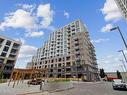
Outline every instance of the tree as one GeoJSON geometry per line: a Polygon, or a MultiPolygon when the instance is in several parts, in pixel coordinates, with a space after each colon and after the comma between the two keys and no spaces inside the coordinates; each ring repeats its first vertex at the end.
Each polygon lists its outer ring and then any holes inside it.
{"type": "Polygon", "coordinates": [[[106,76],[106,72],[105,74],[103,67],[101,70],[100,68],[100,77],[103,78],[106,76]]]}
{"type": "Polygon", "coordinates": [[[4,78],[3,77],[3,73],[0,69],[0,79],[4,78]]]}
{"type": "Polygon", "coordinates": [[[121,73],[117,70],[117,77],[118,79],[122,79],[121,73]]]}

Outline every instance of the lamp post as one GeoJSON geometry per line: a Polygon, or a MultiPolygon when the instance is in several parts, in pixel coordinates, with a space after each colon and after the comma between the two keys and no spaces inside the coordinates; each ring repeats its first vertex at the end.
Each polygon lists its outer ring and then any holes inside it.
{"type": "Polygon", "coordinates": [[[121,52],[123,55],[126,62],[127,64],[127,59],[123,50],[119,50],[118,52],[121,52]]]}
{"type": "Polygon", "coordinates": [[[127,45],[122,33],[119,27],[120,26],[117,26],[109,30],[112,31],[117,29],[120,34],[121,37],[123,41],[126,48],[127,50],[127,45]]]}
{"type": "Polygon", "coordinates": [[[123,60],[120,60],[123,64],[125,70],[127,73],[127,69],[123,60]]]}
{"type": "MultiPolygon", "coordinates": [[[[127,84],[127,76],[126,72],[127,74],[127,69],[125,65],[123,60],[119,60],[123,63],[124,68],[123,71],[124,71],[125,68],[125,72],[122,73],[124,73],[124,80],[127,84]]],[[[122,66],[121,64],[121,68],[123,68],[122,66]]]]}

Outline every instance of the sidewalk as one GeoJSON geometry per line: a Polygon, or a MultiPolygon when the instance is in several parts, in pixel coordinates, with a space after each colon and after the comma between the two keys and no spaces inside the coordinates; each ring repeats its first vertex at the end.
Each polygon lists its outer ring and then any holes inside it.
{"type": "MultiPolygon", "coordinates": [[[[9,82],[0,84],[0,95],[58,95],[56,93],[58,92],[51,92],[51,93],[46,91],[42,92],[41,90],[40,92],[40,85],[30,85],[30,87],[28,86],[27,81],[22,82],[24,83],[20,82],[19,83],[17,86],[17,81],[14,88],[12,88],[14,82],[11,82],[9,86],[8,87],[8,83],[9,82]]],[[[97,84],[102,82],[88,82],[74,81],[70,81],[73,83],[77,85],[82,84],[80,85],[86,84],[90,84],[88,85],[93,84],[97,84]]],[[[77,89],[70,89],[70,90],[67,91],[72,91],[73,93],[73,90],[75,91],[77,89]]],[[[60,93],[59,91],[58,93],[60,93]]]]}
{"type": "Polygon", "coordinates": [[[0,95],[19,95],[17,94],[21,95],[19,94],[29,93],[33,93],[37,92],[35,93],[40,92],[39,88],[41,87],[38,85],[30,85],[30,87],[28,87],[27,82],[28,81],[24,81],[24,83],[19,82],[18,86],[16,81],[16,83],[14,88],[12,88],[14,82],[11,82],[9,86],[8,87],[8,83],[9,82],[0,84],[0,95]]]}

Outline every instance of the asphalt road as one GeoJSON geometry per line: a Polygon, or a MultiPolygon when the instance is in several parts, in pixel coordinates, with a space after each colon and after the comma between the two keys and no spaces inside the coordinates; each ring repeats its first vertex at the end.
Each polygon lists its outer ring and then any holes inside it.
{"type": "Polygon", "coordinates": [[[115,90],[113,90],[112,85],[112,83],[110,82],[73,82],[74,86],[74,88],[72,89],[67,90],[58,92],[51,92],[53,93],[45,92],[39,92],[40,90],[39,91],[39,86],[33,85],[32,84],[29,88],[28,85],[26,83],[22,84],[23,83],[19,83],[18,86],[17,84],[15,88],[12,88],[12,85],[11,85],[8,87],[7,83],[0,84],[0,95],[127,95],[127,91],[115,90]],[[29,94],[25,94],[26,93],[30,93],[29,94]],[[38,92],[40,93],[35,93],[38,92]],[[23,93],[24,93],[24,94],[20,94],[23,93]]]}
{"type": "MultiPolygon", "coordinates": [[[[58,92],[47,94],[45,95],[127,95],[127,91],[115,90],[113,90],[112,85],[112,83],[110,82],[103,82],[89,83],[84,83],[80,82],[78,83],[74,83],[75,88],[73,89],[68,90],[64,91],[58,92]]],[[[41,95],[43,95],[42,93],[41,95]]]]}

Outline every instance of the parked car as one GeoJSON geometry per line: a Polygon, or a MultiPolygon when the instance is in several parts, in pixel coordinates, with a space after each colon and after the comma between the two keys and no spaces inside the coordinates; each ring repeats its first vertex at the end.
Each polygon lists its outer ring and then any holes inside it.
{"type": "Polygon", "coordinates": [[[113,89],[125,89],[126,91],[127,87],[127,86],[125,82],[124,82],[120,79],[114,79],[112,82],[113,89]]]}
{"type": "Polygon", "coordinates": [[[28,84],[37,85],[41,85],[39,84],[43,81],[40,79],[33,79],[29,81],[28,80],[28,84]]]}

